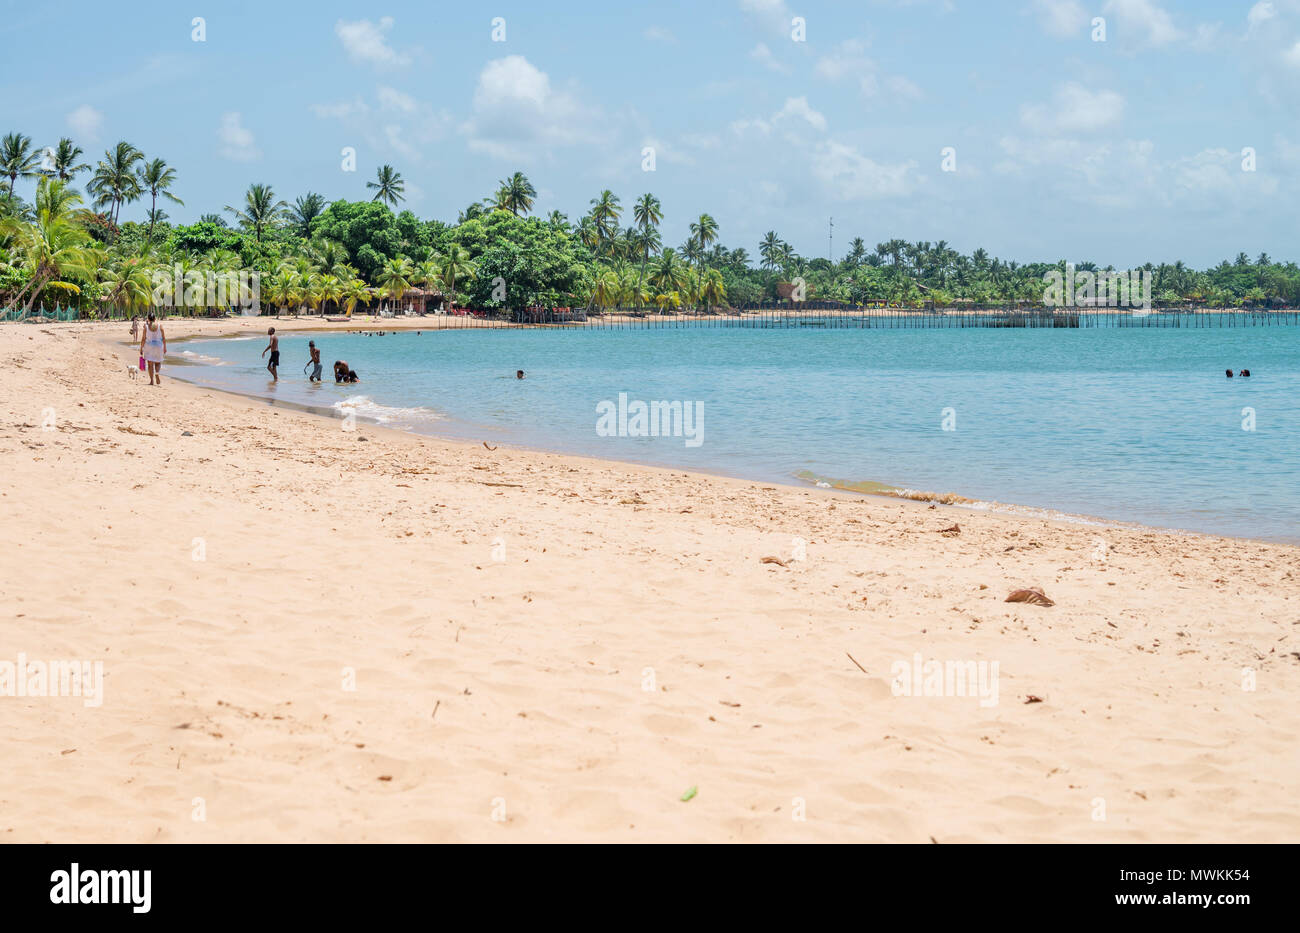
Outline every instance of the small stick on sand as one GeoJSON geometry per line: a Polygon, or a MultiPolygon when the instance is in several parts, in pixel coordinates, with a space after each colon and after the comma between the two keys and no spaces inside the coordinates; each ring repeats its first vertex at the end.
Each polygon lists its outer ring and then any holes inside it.
{"type": "Polygon", "coordinates": [[[846,649],[846,654],[849,658],[864,674],[868,673],[865,668],[854,659],[850,653],[846,649]]]}

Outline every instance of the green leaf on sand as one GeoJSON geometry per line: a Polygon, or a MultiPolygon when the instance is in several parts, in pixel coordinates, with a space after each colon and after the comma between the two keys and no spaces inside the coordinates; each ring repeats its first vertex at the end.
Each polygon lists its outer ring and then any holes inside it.
{"type": "Polygon", "coordinates": [[[679,799],[683,802],[689,801],[696,796],[698,790],[697,786],[693,786],[686,791],[685,791],[679,799]]]}

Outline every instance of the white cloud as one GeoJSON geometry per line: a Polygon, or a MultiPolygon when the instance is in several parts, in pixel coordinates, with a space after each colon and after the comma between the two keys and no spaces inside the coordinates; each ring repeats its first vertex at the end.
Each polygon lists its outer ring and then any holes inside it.
{"type": "Polygon", "coordinates": [[[553,88],[548,75],[518,54],[487,62],[480,75],[473,97],[473,114],[461,129],[469,138],[469,148],[503,159],[523,159],[535,156],[547,148],[595,142],[601,139],[598,115],[584,107],[573,94],[553,88]]]}
{"type": "Polygon", "coordinates": [[[766,43],[760,42],[749,52],[749,57],[757,61],[770,70],[780,73],[789,73],[791,69],[776,58],[766,43]]]}
{"type": "Polygon", "coordinates": [[[1283,55],[1283,59],[1290,67],[1300,68],[1300,41],[1298,41],[1283,55]]]}
{"type": "Polygon", "coordinates": [[[317,117],[343,119],[354,116],[368,113],[370,108],[358,95],[352,99],[331,104],[310,104],[310,109],[317,117]]]}
{"type": "Polygon", "coordinates": [[[866,45],[861,40],[851,39],[838,44],[831,53],[818,60],[814,70],[819,76],[832,81],[838,81],[848,77],[858,76],[864,71],[874,71],[875,63],[865,55],[866,45]]]}
{"type": "Polygon", "coordinates": [[[1089,16],[1083,6],[1076,0],[1033,0],[1033,5],[1043,30],[1050,35],[1062,38],[1077,37],[1089,22],[1089,16]]]}
{"type": "Polygon", "coordinates": [[[782,108],[768,118],[741,119],[733,122],[730,127],[735,134],[743,135],[751,130],[767,137],[775,130],[781,129],[786,139],[793,142],[799,141],[804,123],[818,131],[824,132],[827,127],[827,122],[823,114],[811,108],[806,97],[788,98],[782,108]]]}
{"type": "Polygon", "coordinates": [[[791,28],[792,12],[783,0],[740,0],[740,8],[758,22],[764,29],[788,36],[791,28]]]}
{"type": "Polygon", "coordinates": [[[380,86],[377,91],[377,97],[379,104],[382,109],[407,113],[415,113],[418,109],[418,103],[413,97],[390,87],[380,86]]]}
{"type": "Polygon", "coordinates": [[[1021,108],[1022,123],[1039,133],[1088,133],[1098,131],[1118,123],[1124,113],[1125,101],[1120,94],[1108,90],[1091,91],[1077,82],[1070,82],[1056,87],[1051,104],[1027,104],[1021,108]]]}
{"type": "Polygon", "coordinates": [[[855,81],[864,97],[873,98],[879,95],[883,86],[892,96],[913,99],[923,96],[919,87],[907,78],[897,75],[882,76],[877,63],[866,55],[866,43],[857,39],[849,39],[838,44],[831,52],[819,59],[814,69],[818,76],[834,83],[846,80],[855,81]]]}
{"type": "Polygon", "coordinates": [[[1108,137],[1096,140],[1071,138],[1001,139],[1000,144],[1006,158],[996,166],[998,172],[1020,176],[1021,187],[1039,184],[1063,198],[1115,210],[1131,210],[1135,203],[1185,208],[1199,212],[1260,203],[1272,197],[1279,187],[1275,176],[1241,171],[1241,152],[1218,148],[1165,160],[1157,158],[1155,144],[1149,140],[1116,140],[1108,137]]]}
{"type": "Polygon", "coordinates": [[[104,117],[102,113],[87,105],[81,105],[69,113],[66,118],[67,123],[75,133],[88,141],[95,141],[99,139],[103,126],[104,117]]]}
{"type": "Polygon", "coordinates": [[[669,29],[655,25],[653,25],[644,29],[643,36],[647,41],[657,41],[669,43],[676,43],[677,39],[674,33],[669,29]]]}
{"type": "Polygon", "coordinates": [[[427,148],[443,137],[452,120],[450,114],[395,88],[380,85],[376,90],[373,105],[358,95],[335,103],[310,105],[310,109],[317,117],[339,121],[355,138],[351,144],[363,143],[377,150],[392,152],[412,161],[421,161],[427,148]]]}
{"type": "Polygon", "coordinates": [[[395,24],[392,17],[383,17],[376,23],[366,20],[352,21],[340,20],[335,23],[334,31],[341,41],[349,57],[356,62],[390,67],[409,64],[410,56],[405,53],[399,53],[386,42],[386,35],[395,24]]]}
{"type": "Polygon", "coordinates": [[[222,115],[218,136],[221,145],[219,151],[224,158],[234,161],[245,162],[253,161],[259,158],[262,152],[257,148],[252,132],[243,126],[240,112],[227,112],[222,115]]]}
{"type": "Polygon", "coordinates": [[[915,84],[903,76],[893,75],[886,78],[886,86],[890,94],[895,98],[916,100],[924,96],[920,88],[915,84]]]}
{"type": "Polygon", "coordinates": [[[778,124],[788,120],[802,120],[818,131],[825,131],[827,127],[827,122],[823,114],[812,109],[809,105],[806,97],[788,98],[782,109],[775,114],[772,119],[773,124],[778,124]]]}
{"type": "Polygon", "coordinates": [[[1148,44],[1155,46],[1164,45],[1184,38],[1186,34],[1175,26],[1169,13],[1151,0],[1109,0],[1103,7],[1103,12],[1116,18],[1122,35],[1141,33],[1148,44]]]}
{"type": "Polygon", "coordinates": [[[1268,0],[1262,0],[1251,7],[1247,15],[1247,23],[1249,28],[1253,29],[1276,17],[1277,13],[1274,4],[1268,0]]]}
{"type": "Polygon", "coordinates": [[[919,181],[915,174],[916,163],[911,161],[891,164],[880,163],[859,153],[855,148],[835,141],[825,141],[818,146],[813,156],[812,173],[834,197],[846,200],[868,200],[904,196],[912,192],[919,181]]]}

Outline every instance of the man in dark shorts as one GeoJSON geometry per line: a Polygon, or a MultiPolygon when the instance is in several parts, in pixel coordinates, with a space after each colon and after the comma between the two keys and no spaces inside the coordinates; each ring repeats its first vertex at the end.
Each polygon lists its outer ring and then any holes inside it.
{"type": "Polygon", "coordinates": [[[265,356],[268,351],[271,353],[270,358],[267,368],[272,375],[274,381],[278,381],[277,369],[279,364],[278,338],[275,334],[275,328],[271,327],[268,331],[269,339],[268,347],[263,350],[262,356],[265,356]]]}

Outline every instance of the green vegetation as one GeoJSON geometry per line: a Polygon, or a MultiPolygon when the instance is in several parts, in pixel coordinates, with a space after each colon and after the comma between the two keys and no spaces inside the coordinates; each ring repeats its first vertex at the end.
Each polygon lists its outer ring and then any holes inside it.
{"type": "MultiPolygon", "coordinates": [[[[154,283],[192,276],[222,277],[241,270],[259,273],[262,304],[278,310],[340,313],[425,297],[484,310],[567,307],[640,309],[648,313],[783,304],[793,282],[802,282],[805,300],[918,307],[961,300],[985,304],[1042,300],[1046,272],[1064,269],[1065,261],[1021,264],[992,257],[982,248],[967,256],[939,243],[886,240],[871,249],[858,237],[839,261],[801,256],[773,230],[757,243],[757,265],[745,248],[728,249],[722,242],[719,222],[704,212],[689,224],[690,236],[681,246],[665,246],[660,229],[666,213],[655,194],[642,194],[627,207],[610,189],[598,193],[575,224],[559,211],[532,217],[537,190],[519,171],[502,180],[494,193],[465,207],[454,223],[421,219],[403,208],[405,181],[391,165],[381,166],[360,201],[334,200],[310,191],[287,203],[268,184],[250,184],[241,201],[186,225],[172,225],[159,203],[181,204],[177,169],[123,141],[110,148],[92,166],[70,138],[42,151],[20,132],[0,138],[0,299],[8,317],[51,304],[85,313],[136,313],[154,306],[154,283]],[[147,221],[120,223],[121,207],[141,200],[148,205],[147,221]],[[84,195],[73,187],[81,173],[87,173],[84,195]]],[[[1300,305],[1300,267],[1241,255],[1200,272],[1179,262],[1139,267],[1152,273],[1155,302],[1218,307],[1300,305]]],[[[234,301],[199,299],[197,310],[221,311],[234,301]]],[[[1078,271],[1100,271],[1095,263],[1078,262],[1078,271]]]]}

